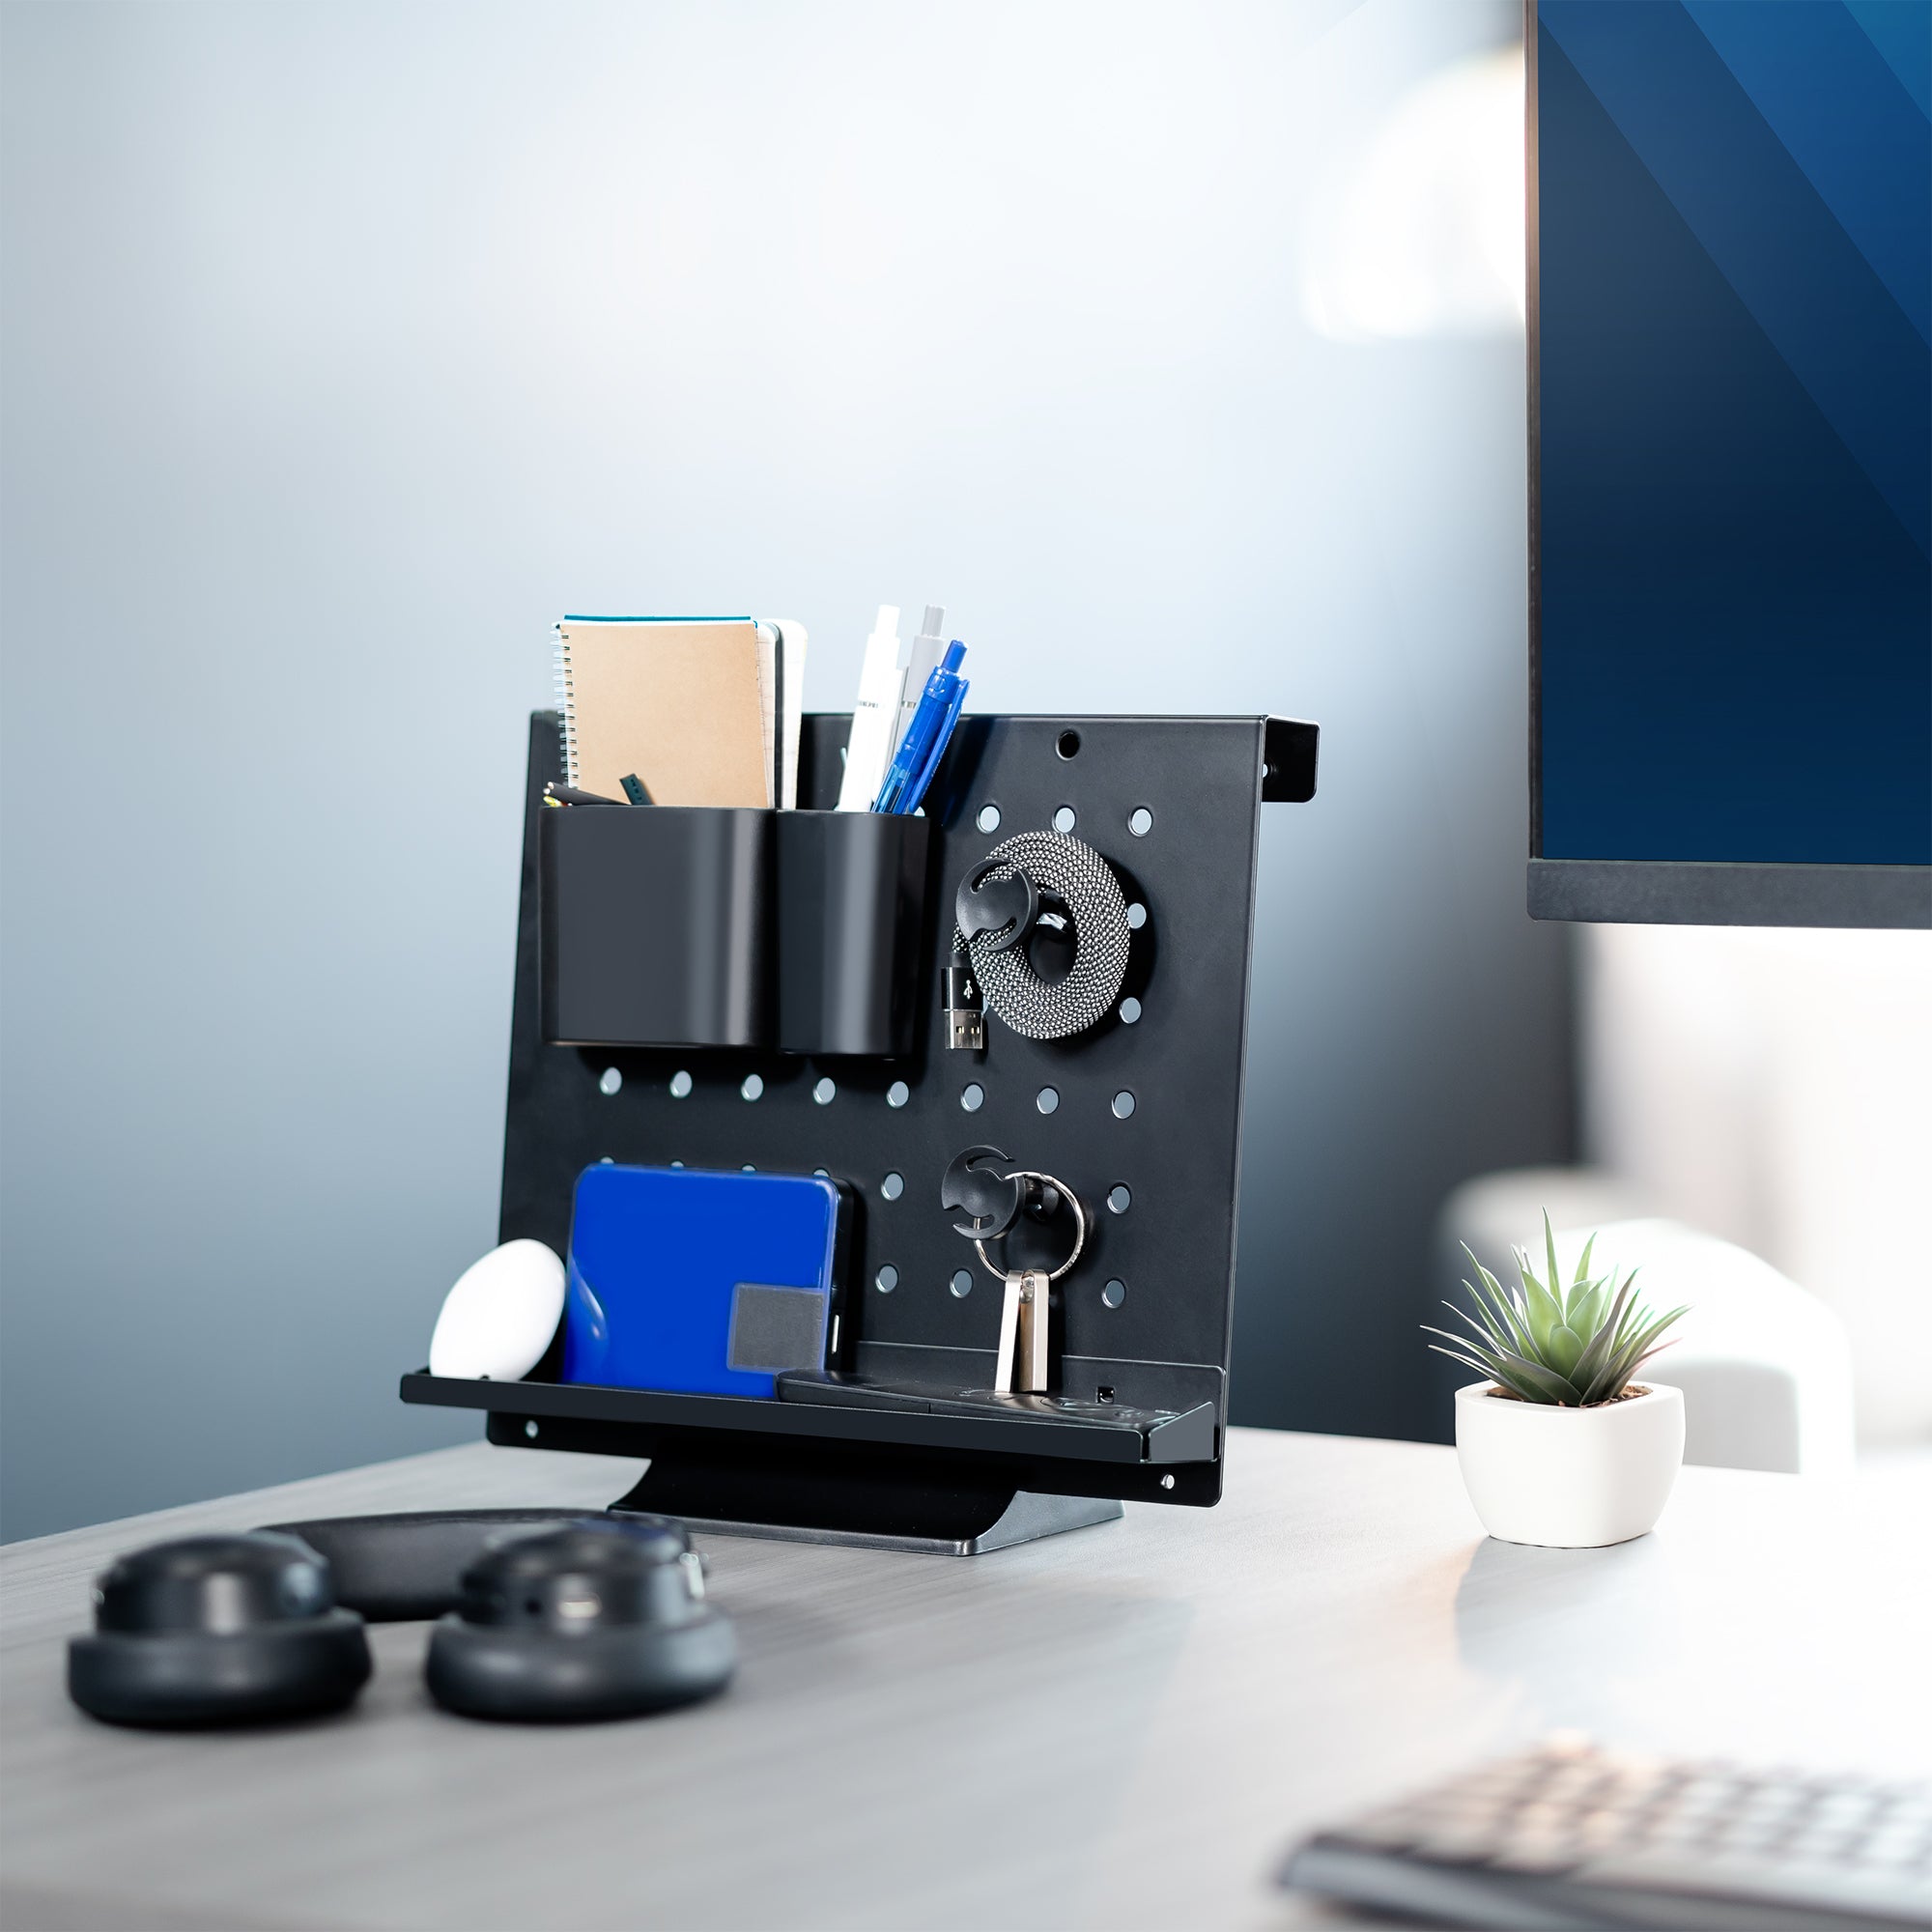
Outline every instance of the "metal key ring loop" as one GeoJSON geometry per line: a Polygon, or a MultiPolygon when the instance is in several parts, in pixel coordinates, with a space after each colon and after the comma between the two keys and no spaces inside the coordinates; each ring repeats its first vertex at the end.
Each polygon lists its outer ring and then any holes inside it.
{"type": "MultiPolygon", "coordinates": [[[[1087,1236],[1087,1219],[1080,1199],[1063,1180],[1038,1171],[1019,1169],[1011,1171],[1007,1179],[1028,1179],[1051,1186],[1072,1207],[1076,1223],[1076,1238],[1069,1256],[1046,1276],[1050,1282],[1059,1280],[1072,1268],[1082,1254],[1087,1236]]],[[[986,1255],[984,1239],[975,1238],[974,1246],[982,1264],[997,1279],[1006,1280],[1008,1271],[995,1266],[986,1255]]],[[[998,1239],[1006,1237],[1002,1235],[992,1237],[998,1239]]]]}

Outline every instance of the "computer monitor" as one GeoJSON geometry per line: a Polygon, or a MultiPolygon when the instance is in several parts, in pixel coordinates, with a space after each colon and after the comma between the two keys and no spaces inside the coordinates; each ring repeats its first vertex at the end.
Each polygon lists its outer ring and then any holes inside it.
{"type": "Polygon", "coordinates": [[[1932,8],[1786,0],[1530,0],[1527,22],[1529,483],[1532,821],[1528,908],[1536,918],[1667,923],[1900,926],[1932,924],[1932,8]]]}

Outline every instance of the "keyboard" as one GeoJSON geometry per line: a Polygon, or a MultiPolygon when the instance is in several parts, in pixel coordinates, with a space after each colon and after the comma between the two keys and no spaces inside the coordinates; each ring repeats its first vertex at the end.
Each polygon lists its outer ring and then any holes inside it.
{"type": "Polygon", "coordinates": [[[1925,1785],[1621,1753],[1562,1739],[1312,1835],[1293,1853],[1279,1876],[1286,1887],[1438,1923],[1535,1932],[1630,1926],[1684,1928],[1684,1932],[1867,1932],[1882,1926],[1932,1927],[1932,1791],[1925,1785]]]}

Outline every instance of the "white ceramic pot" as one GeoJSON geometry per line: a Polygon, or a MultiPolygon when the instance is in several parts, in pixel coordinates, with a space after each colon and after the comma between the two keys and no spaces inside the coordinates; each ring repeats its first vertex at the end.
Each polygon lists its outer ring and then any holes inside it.
{"type": "Polygon", "coordinates": [[[1619,1402],[1583,1408],[1531,1403],[1493,1393],[1494,1383],[1463,1386],[1456,1394],[1456,1435],[1460,1463],[1468,1494],[1487,1531],[1497,1540],[1548,1547],[1582,1548],[1619,1544],[1652,1529],[1670,1493],[1682,1462],[1685,1435],[1682,1392],[1674,1387],[1645,1382],[1648,1393],[1619,1402]]]}

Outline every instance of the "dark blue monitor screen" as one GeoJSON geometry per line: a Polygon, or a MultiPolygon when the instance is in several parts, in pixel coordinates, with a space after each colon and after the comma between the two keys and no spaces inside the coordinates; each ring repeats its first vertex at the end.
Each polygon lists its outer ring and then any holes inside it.
{"type": "Polygon", "coordinates": [[[1544,859],[1920,866],[1932,861],[1932,15],[1926,0],[1828,5],[1811,0],[1540,0],[1536,9],[1532,285],[1532,595],[1540,821],[1536,850],[1544,859]]]}

